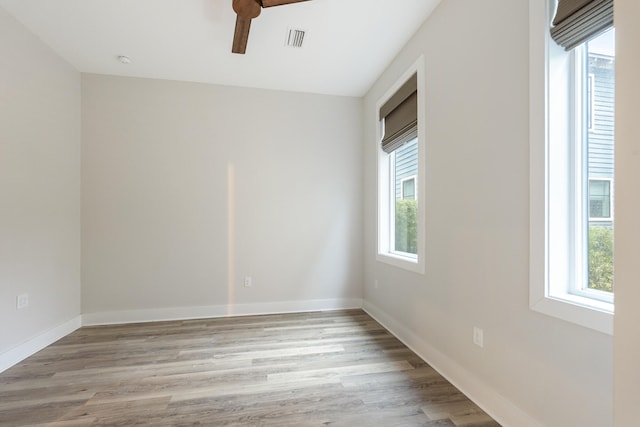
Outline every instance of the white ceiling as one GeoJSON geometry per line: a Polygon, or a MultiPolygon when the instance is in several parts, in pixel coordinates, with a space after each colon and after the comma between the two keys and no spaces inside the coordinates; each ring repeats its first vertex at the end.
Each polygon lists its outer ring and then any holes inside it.
{"type": "Polygon", "coordinates": [[[81,72],[154,78],[349,96],[362,96],[441,0],[315,0],[265,9],[252,23],[246,55],[231,54],[231,48],[236,16],[232,8],[232,0],[0,0],[0,6],[4,8],[81,72]],[[284,46],[288,28],[306,29],[304,47],[296,49],[284,46]],[[128,66],[117,60],[117,55],[128,55],[132,61],[128,66]]]}

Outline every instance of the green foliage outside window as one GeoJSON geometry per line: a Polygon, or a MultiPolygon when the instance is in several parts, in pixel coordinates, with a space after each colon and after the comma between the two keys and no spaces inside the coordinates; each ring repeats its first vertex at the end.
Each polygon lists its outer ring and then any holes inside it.
{"type": "Polygon", "coordinates": [[[396,200],[395,223],[395,251],[417,254],[417,200],[396,200]]]}
{"type": "Polygon", "coordinates": [[[589,225],[589,252],[588,257],[589,289],[596,289],[609,292],[613,292],[613,229],[606,227],[589,225]]]}

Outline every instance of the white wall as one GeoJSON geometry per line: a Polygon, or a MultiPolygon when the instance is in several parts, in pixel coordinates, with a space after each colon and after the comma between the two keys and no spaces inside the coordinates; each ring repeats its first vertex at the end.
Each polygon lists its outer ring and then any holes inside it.
{"type": "Polygon", "coordinates": [[[88,322],[198,316],[350,306],[359,305],[362,292],[362,99],[312,95],[155,80],[83,75],[82,270],[82,306],[88,322]],[[243,287],[244,275],[253,277],[253,288],[243,287]]]}
{"type": "MultiPolygon", "coordinates": [[[[528,310],[528,77],[527,0],[447,1],[439,8],[377,82],[364,100],[364,238],[362,232],[362,168],[359,123],[363,119],[360,100],[168,82],[87,75],[83,77],[83,312],[94,315],[135,311],[139,316],[205,314],[220,309],[297,307],[311,300],[350,301],[361,296],[362,271],[360,241],[364,240],[366,308],[393,326],[414,347],[437,361],[481,402],[496,403],[495,397],[477,391],[497,392],[508,404],[487,407],[499,416],[511,402],[544,426],[611,426],[612,400],[612,338],[528,310]],[[427,58],[427,184],[427,273],[423,277],[375,262],[375,101],[422,52],[427,58]],[[485,328],[485,349],[471,345],[472,326],[485,328]],[[244,274],[254,276],[253,288],[242,287],[244,274]]],[[[0,143],[0,342],[0,359],[24,342],[42,335],[80,314],[80,190],[80,91],[78,74],[0,8],[0,143]],[[15,296],[29,292],[30,307],[16,311],[15,296]]],[[[636,129],[638,9],[636,0],[616,0],[618,38],[616,302],[615,426],[635,425],[638,405],[638,299],[638,170],[636,129]]]]}
{"type": "Polygon", "coordinates": [[[0,371],[22,356],[22,352],[12,353],[18,346],[76,318],[80,313],[80,75],[0,7],[0,283],[0,371]],[[16,295],[29,293],[29,306],[18,311],[16,307],[16,295]]]}
{"type": "Polygon", "coordinates": [[[442,3],[372,88],[365,99],[365,221],[365,307],[436,365],[502,422],[515,427],[528,425],[606,427],[612,424],[612,337],[529,310],[529,205],[528,0],[447,0],[442,3]],[[426,127],[426,217],[426,275],[412,274],[375,261],[376,153],[376,101],[422,53],[426,58],[426,115],[421,118],[426,127]],[[472,344],[473,326],[484,328],[484,349],[472,344]]]}
{"type": "Polygon", "coordinates": [[[617,43],[616,62],[616,194],[615,275],[616,309],[614,324],[614,383],[614,418],[616,427],[625,427],[638,425],[638,409],[640,405],[640,371],[638,363],[640,359],[640,286],[639,288],[640,266],[638,260],[640,253],[640,193],[639,189],[640,177],[640,141],[638,137],[638,100],[640,96],[640,87],[638,83],[640,31],[640,5],[637,0],[615,0],[615,15],[617,43]]]}

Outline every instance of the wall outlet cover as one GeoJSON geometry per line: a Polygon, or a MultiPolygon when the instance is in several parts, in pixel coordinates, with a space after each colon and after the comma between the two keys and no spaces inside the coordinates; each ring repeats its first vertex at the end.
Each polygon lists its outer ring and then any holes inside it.
{"type": "Polygon", "coordinates": [[[478,346],[482,348],[483,346],[483,331],[481,328],[475,327],[473,329],[473,343],[478,346]]]}
{"type": "Polygon", "coordinates": [[[16,307],[17,309],[21,309],[27,307],[29,304],[29,295],[25,293],[25,294],[18,295],[16,298],[16,307]]]}

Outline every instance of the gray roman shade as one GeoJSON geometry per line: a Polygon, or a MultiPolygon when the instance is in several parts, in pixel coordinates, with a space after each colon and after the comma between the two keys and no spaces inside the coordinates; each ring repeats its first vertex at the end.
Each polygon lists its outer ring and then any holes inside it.
{"type": "Polygon", "coordinates": [[[380,109],[380,117],[384,122],[384,133],[381,145],[383,150],[388,153],[392,152],[407,142],[417,137],[417,75],[414,74],[380,109]]]}
{"type": "Polygon", "coordinates": [[[613,26],[613,0],[558,0],[557,10],[552,23],[551,34],[552,38],[561,46],[568,50],[570,50],[593,37],[613,26]]]}

